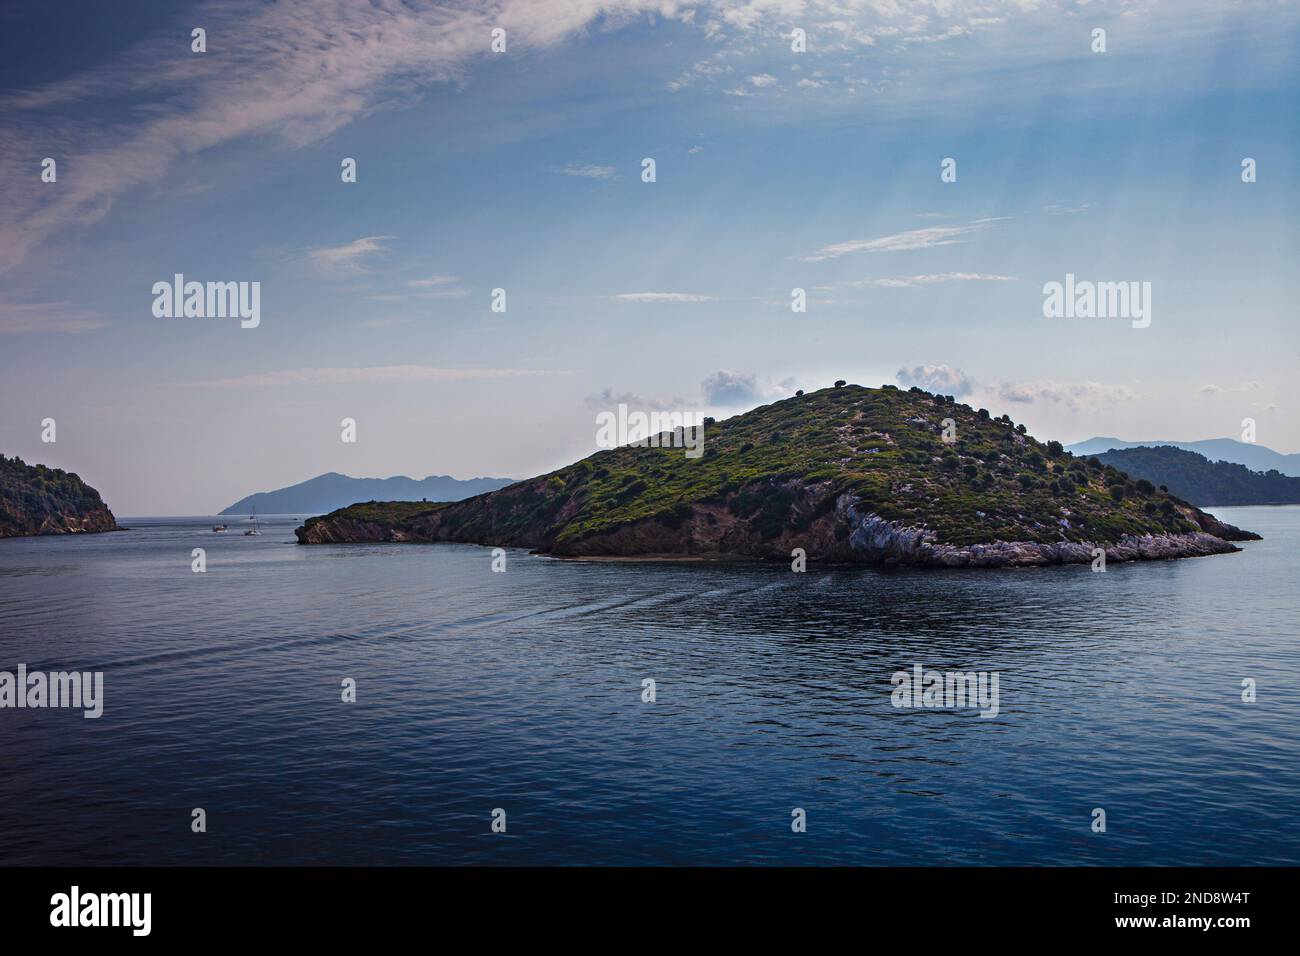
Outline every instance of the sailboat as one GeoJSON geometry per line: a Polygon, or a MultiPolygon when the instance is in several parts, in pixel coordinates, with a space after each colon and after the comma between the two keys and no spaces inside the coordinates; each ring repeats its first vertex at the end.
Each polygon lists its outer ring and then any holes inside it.
{"type": "Polygon", "coordinates": [[[257,522],[255,508],[254,513],[247,519],[253,523],[253,527],[243,533],[246,536],[261,535],[257,522]]]}

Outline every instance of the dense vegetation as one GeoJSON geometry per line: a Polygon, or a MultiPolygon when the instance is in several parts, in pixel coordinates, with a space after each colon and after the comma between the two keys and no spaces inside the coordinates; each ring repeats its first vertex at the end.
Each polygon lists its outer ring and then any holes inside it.
{"type": "Polygon", "coordinates": [[[995,541],[1111,543],[1127,535],[1197,532],[1194,511],[1177,498],[1096,459],[1074,458],[1057,442],[1039,443],[1006,416],[995,418],[945,396],[887,386],[877,389],[838,384],[834,387],[790,398],[720,422],[706,421],[703,458],[688,459],[681,448],[629,446],[603,451],[553,473],[451,505],[429,506],[366,504],[336,512],[325,518],[362,519],[409,527],[415,537],[422,520],[437,523],[439,540],[536,541],[555,549],[652,519],[672,529],[706,509],[710,520],[732,514],[758,528],[765,538],[805,527],[835,507],[844,492],[859,499],[858,509],[910,527],[932,530],[941,542],[958,545],[995,541]],[[955,427],[955,441],[943,441],[945,419],[955,427]]]}
{"type": "Polygon", "coordinates": [[[1202,455],[1171,446],[1141,447],[1112,450],[1096,457],[1105,464],[1113,466],[1132,476],[1166,488],[1172,493],[1198,506],[1300,504],[1300,478],[1286,476],[1276,470],[1261,472],[1252,471],[1243,465],[1224,461],[1212,462],[1202,455]]]}
{"type": "Polygon", "coordinates": [[[0,537],[78,531],[98,531],[111,530],[116,527],[113,517],[97,491],[84,483],[77,475],[42,465],[28,465],[18,457],[8,458],[0,453],[0,537]]]}

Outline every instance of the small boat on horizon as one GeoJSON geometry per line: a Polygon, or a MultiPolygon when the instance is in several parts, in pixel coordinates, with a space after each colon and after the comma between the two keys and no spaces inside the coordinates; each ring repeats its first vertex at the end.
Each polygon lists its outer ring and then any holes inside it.
{"type": "Polygon", "coordinates": [[[222,524],[213,526],[212,531],[215,533],[225,533],[227,530],[227,524],[222,524]]]}
{"type": "Polygon", "coordinates": [[[247,520],[253,522],[253,527],[243,533],[246,536],[253,536],[261,534],[257,521],[255,511],[247,520]]]}

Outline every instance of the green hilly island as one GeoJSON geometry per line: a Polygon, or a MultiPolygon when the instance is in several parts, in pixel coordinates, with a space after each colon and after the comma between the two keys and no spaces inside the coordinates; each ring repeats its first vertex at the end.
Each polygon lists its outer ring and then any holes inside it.
{"type": "Polygon", "coordinates": [[[560,556],[790,559],[793,548],[803,548],[809,560],[945,566],[1034,565],[1091,561],[1094,547],[1104,547],[1109,561],[1197,556],[1237,551],[1229,542],[1257,537],[1214,519],[1181,499],[1098,461],[1073,457],[1057,442],[1040,443],[1011,421],[919,389],[846,385],[792,397],[722,421],[706,420],[703,457],[687,459],[680,448],[633,445],[603,451],[551,473],[455,503],[367,502],[310,519],[295,532],[303,544],[373,541],[410,542],[449,541],[531,549],[560,556]],[[948,419],[954,440],[943,440],[948,419]]]}
{"type": "Polygon", "coordinates": [[[1122,470],[1133,477],[1145,479],[1199,506],[1279,505],[1300,503],[1300,477],[1287,476],[1276,470],[1254,471],[1241,464],[1225,461],[1212,461],[1200,454],[1171,446],[1140,446],[1113,450],[1097,455],[1098,460],[1122,470]]]}
{"type": "Polygon", "coordinates": [[[10,458],[0,455],[0,537],[111,531],[117,529],[115,518],[96,490],[85,484],[77,475],[42,465],[28,465],[19,457],[10,458]]]}

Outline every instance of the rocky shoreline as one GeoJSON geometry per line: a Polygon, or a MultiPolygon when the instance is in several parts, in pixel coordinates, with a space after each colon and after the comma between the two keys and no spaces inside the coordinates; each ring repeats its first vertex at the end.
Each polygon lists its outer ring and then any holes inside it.
{"type": "Polygon", "coordinates": [[[119,530],[113,514],[95,489],[87,485],[75,474],[42,465],[28,465],[17,457],[9,458],[0,453],[0,538],[70,534],[97,533],[119,530]]]}
{"type": "Polygon", "coordinates": [[[100,533],[121,530],[112,513],[105,505],[82,513],[70,513],[43,514],[38,517],[5,513],[0,516],[0,538],[65,534],[100,533]]]}
{"type": "Polygon", "coordinates": [[[313,520],[294,531],[300,544],[460,542],[485,546],[524,547],[544,555],[568,558],[614,560],[790,560],[793,548],[803,547],[810,562],[956,568],[1021,567],[1092,563],[1095,549],[1103,549],[1107,562],[1163,560],[1240,552],[1229,540],[1258,539],[1255,535],[1205,516],[1201,532],[1127,535],[1112,543],[1076,542],[993,541],[959,546],[941,542],[932,531],[885,520],[874,513],[861,511],[857,500],[845,494],[836,503],[834,510],[798,533],[784,533],[766,542],[745,528],[727,527],[718,520],[718,511],[703,507],[676,529],[650,519],[556,549],[541,541],[507,535],[481,539],[458,535],[443,527],[438,512],[404,525],[332,515],[313,520]]]}

